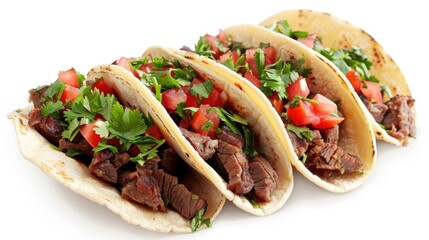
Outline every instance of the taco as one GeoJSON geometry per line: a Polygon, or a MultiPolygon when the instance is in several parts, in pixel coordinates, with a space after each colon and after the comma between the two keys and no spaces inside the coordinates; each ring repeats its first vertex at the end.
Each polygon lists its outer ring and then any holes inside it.
{"type": "Polygon", "coordinates": [[[239,25],[222,30],[216,37],[208,34],[201,37],[195,47],[195,53],[214,59],[219,63],[208,63],[209,68],[231,81],[240,81],[247,82],[247,93],[253,102],[259,103],[259,108],[254,110],[259,112],[271,121],[281,122],[273,130],[280,133],[287,146],[289,158],[294,166],[306,177],[314,183],[327,190],[334,192],[347,192],[361,185],[374,168],[376,154],[374,134],[369,121],[359,106],[360,101],[344,87],[347,83],[329,65],[324,63],[324,59],[319,58],[310,50],[293,40],[280,35],[260,26],[246,25],[239,25]]]}
{"type": "Polygon", "coordinates": [[[93,201],[105,206],[128,222],[152,231],[167,232],[191,232],[210,224],[224,206],[225,198],[207,178],[197,172],[183,161],[179,155],[162,136],[168,131],[162,125],[156,126],[148,114],[150,106],[143,105],[137,81],[128,81],[120,76],[100,78],[82,81],[84,77],[73,69],[59,73],[59,77],[54,83],[30,90],[30,99],[33,105],[22,111],[13,112],[9,117],[14,121],[20,149],[24,157],[71,190],[93,201]]]}
{"type": "Polygon", "coordinates": [[[394,61],[375,39],[361,29],[337,17],[324,13],[308,10],[287,10],[274,15],[264,20],[259,24],[293,38],[319,53],[334,63],[342,73],[342,77],[351,81],[349,87],[357,93],[364,104],[365,113],[371,121],[377,138],[393,144],[405,146],[414,138],[416,133],[414,101],[404,76],[394,61]]]}
{"type": "Polygon", "coordinates": [[[172,145],[178,152],[183,150],[186,154],[185,158],[193,167],[212,181],[222,193],[238,207],[250,213],[260,216],[271,214],[283,206],[290,195],[293,187],[293,180],[292,169],[284,147],[272,125],[257,109],[254,102],[247,96],[241,86],[241,82],[233,83],[210,71],[200,63],[198,55],[184,56],[173,53],[171,49],[155,46],[150,48],[138,59],[122,57],[114,63],[119,66],[112,65],[93,69],[88,77],[95,78],[109,74],[125,75],[124,71],[128,73],[128,77],[134,79],[138,78],[144,91],[145,104],[149,105],[155,111],[151,114],[155,123],[165,126],[172,141],[178,145],[172,145]]]}

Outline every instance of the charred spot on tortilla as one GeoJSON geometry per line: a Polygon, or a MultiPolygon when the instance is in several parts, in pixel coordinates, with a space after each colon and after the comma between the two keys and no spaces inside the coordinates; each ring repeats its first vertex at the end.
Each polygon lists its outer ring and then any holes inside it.
{"type": "Polygon", "coordinates": [[[236,82],[235,84],[234,82],[234,86],[235,86],[242,91],[243,91],[243,90],[240,84],[236,82]]]}
{"type": "Polygon", "coordinates": [[[185,55],[185,58],[190,60],[194,60],[194,57],[189,55],[185,55]]]}
{"type": "Polygon", "coordinates": [[[211,64],[204,59],[203,58],[201,62],[206,65],[210,65],[211,64]]]}

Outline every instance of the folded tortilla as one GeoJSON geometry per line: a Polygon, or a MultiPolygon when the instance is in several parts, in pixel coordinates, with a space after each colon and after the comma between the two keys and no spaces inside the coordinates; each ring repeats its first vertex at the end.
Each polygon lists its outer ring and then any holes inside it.
{"type": "Polygon", "coordinates": [[[306,168],[295,153],[293,146],[279,115],[271,106],[271,104],[261,91],[243,77],[224,66],[205,57],[194,57],[193,53],[177,51],[187,58],[197,59],[199,63],[203,64],[233,84],[239,84],[241,89],[249,96],[255,107],[253,110],[268,120],[271,124],[271,130],[275,132],[281,144],[287,148],[288,158],[294,167],[312,182],[325,189],[332,192],[346,192],[355,189],[365,181],[373,170],[376,158],[375,138],[370,122],[364,113],[362,103],[356,94],[352,94],[347,87],[348,81],[342,78],[329,61],[314,54],[312,50],[308,49],[294,40],[275,33],[261,26],[247,25],[238,25],[222,30],[226,36],[232,36],[233,41],[241,43],[243,48],[254,48],[259,47],[261,43],[268,43],[277,50],[277,54],[285,61],[305,58],[305,68],[311,68],[311,74],[307,78],[312,80],[309,86],[311,92],[320,93],[330,99],[339,101],[339,111],[343,114],[345,119],[340,125],[340,136],[338,145],[348,152],[360,158],[363,163],[363,173],[338,175],[328,178],[318,176],[306,168]]]}
{"type": "MultiPolygon", "coordinates": [[[[373,64],[369,72],[380,80],[380,83],[385,84],[389,87],[393,95],[399,95],[412,96],[406,80],[400,69],[394,61],[377,41],[373,37],[363,30],[346,21],[327,13],[325,13],[309,10],[286,10],[269,17],[260,23],[261,26],[268,26],[279,20],[287,20],[292,29],[298,31],[305,31],[311,33],[317,33],[317,35],[322,37],[323,45],[330,48],[339,49],[351,48],[358,45],[373,64]]],[[[409,136],[403,140],[399,140],[389,135],[375,120],[369,111],[362,105],[366,116],[370,119],[373,128],[376,135],[376,138],[399,146],[407,145],[413,138],[409,136]]],[[[415,107],[413,107],[411,114],[416,115],[415,107]]],[[[345,79],[345,75],[338,70],[337,72],[345,79]]],[[[353,88],[348,83],[348,87],[354,92],[353,88]]]]}
{"type": "MultiPolygon", "coordinates": [[[[28,114],[33,107],[28,107],[20,112],[12,112],[8,117],[14,122],[20,150],[25,158],[37,166],[56,180],[71,190],[101,205],[105,206],[114,213],[118,214],[121,218],[130,223],[152,231],[163,232],[177,232],[181,233],[192,232],[190,221],[184,218],[173,210],[169,209],[165,212],[158,211],[154,211],[140,204],[124,199],[115,187],[90,174],[86,166],[74,159],[66,156],[63,152],[55,150],[47,140],[33,128],[28,124],[28,114]]],[[[225,197],[209,180],[190,167],[187,167],[184,176],[183,182],[189,190],[203,198],[207,201],[207,208],[203,218],[213,220],[221,210],[225,202],[225,197]]],[[[151,108],[149,104],[141,103],[145,101],[139,87],[139,82],[134,79],[128,81],[126,77],[112,75],[106,76],[105,82],[114,88],[116,95],[120,101],[129,105],[137,108],[147,115],[151,108]]],[[[169,132],[163,129],[164,125],[157,125],[162,133],[169,132]]]]}
{"type": "MultiPolygon", "coordinates": [[[[276,172],[278,176],[278,181],[276,187],[272,193],[270,202],[261,203],[256,207],[244,196],[240,196],[227,189],[227,184],[223,179],[198,153],[183,135],[180,130],[161,103],[156,99],[151,91],[145,86],[141,84],[138,97],[142,99],[142,108],[147,108],[157,125],[162,126],[163,134],[172,147],[178,152],[185,161],[199,172],[205,176],[230,200],[238,207],[254,215],[262,216],[270,214],[276,211],[283,206],[290,195],[293,187],[293,179],[292,168],[288,159],[286,147],[279,138],[280,136],[276,130],[273,123],[259,111],[255,111],[258,107],[258,102],[253,101],[246,92],[249,89],[245,81],[231,81],[211,70],[204,64],[205,58],[201,58],[197,55],[193,54],[184,56],[180,54],[174,53],[172,49],[157,46],[153,46],[146,50],[143,56],[150,59],[156,57],[163,57],[170,61],[177,60],[185,66],[189,66],[204,80],[211,80],[213,85],[221,89],[226,93],[228,100],[235,112],[247,120],[251,129],[255,133],[256,139],[260,145],[260,151],[264,155],[276,172]]],[[[140,81],[133,74],[123,68],[113,65],[109,65],[92,69],[87,78],[93,79],[101,77],[125,77],[127,82],[140,81]]]]}

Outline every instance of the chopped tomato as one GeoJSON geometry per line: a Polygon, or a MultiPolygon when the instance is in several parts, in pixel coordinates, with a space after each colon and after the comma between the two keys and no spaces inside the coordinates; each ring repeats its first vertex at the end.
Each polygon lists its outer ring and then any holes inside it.
{"type": "Polygon", "coordinates": [[[276,62],[276,50],[275,48],[270,46],[270,47],[263,48],[263,50],[265,53],[265,66],[268,65],[272,64],[276,62]]]}
{"type": "Polygon", "coordinates": [[[288,95],[288,100],[294,100],[292,99],[296,96],[306,97],[309,95],[310,91],[307,85],[305,78],[301,78],[301,77],[287,87],[286,90],[286,91],[288,95]]]}
{"type": "Polygon", "coordinates": [[[153,64],[151,63],[146,63],[148,64],[144,64],[139,67],[139,70],[144,71],[142,72],[148,73],[152,71],[153,71],[154,67],[153,69],[153,64]]]}
{"type": "Polygon", "coordinates": [[[90,123],[80,126],[80,132],[82,135],[90,145],[94,148],[96,148],[102,139],[94,130],[95,126],[96,128],[96,123],[103,120],[98,119],[90,123]]]}
{"type": "Polygon", "coordinates": [[[136,156],[140,153],[141,153],[140,149],[139,149],[137,144],[133,144],[130,148],[129,150],[131,154],[130,153],[131,157],[135,157],[136,156]]]}
{"type": "Polygon", "coordinates": [[[198,97],[199,96],[195,96],[189,93],[189,86],[183,86],[182,88],[186,95],[186,100],[185,107],[198,107],[201,103],[201,102],[198,97]]]}
{"type": "Polygon", "coordinates": [[[220,40],[216,37],[208,34],[205,35],[206,41],[206,42],[210,44],[211,47],[210,48],[214,53],[213,55],[215,59],[218,59],[220,57],[221,53],[219,50],[218,46],[216,46],[216,42],[220,40]]]}
{"type": "Polygon", "coordinates": [[[356,93],[360,93],[362,84],[362,81],[358,74],[357,75],[352,67],[349,72],[347,72],[346,76],[349,81],[352,85],[356,93]]]}
{"type": "Polygon", "coordinates": [[[120,59],[116,60],[115,64],[119,66],[124,68],[132,73],[135,77],[139,78],[139,73],[138,75],[137,71],[132,70],[129,63],[135,60],[134,58],[129,58],[121,57],[120,59]]]}
{"type": "Polygon", "coordinates": [[[99,79],[92,85],[91,89],[95,89],[95,88],[99,90],[99,91],[104,93],[105,95],[110,94],[114,94],[114,92],[113,88],[108,85],[103,79],[99,79]]]}
{"type": "Polygon", "coordinates": [[[344,118],[335,116],[327,116],[329,117],[322,118],[320,119],[320,123],[318,124],[313,125],[314,128],[319,129],[326,129],[331,128],[338,124],[344,120],[344,118]]]}
{"type": "Polygon", "coordinates": [[[274,92],[269,98],[270,101],[272,105],[280,116],[281,112],[282,113],[284,105],[283,99],[280,99],[277,93],[278,92],[274,92]]]}
{"type": "Polygon", "coordinates": [[[228,36],[227,35],[223,30],[219,30],[219,34],[217,35],[217,39],[218,38],[220,42],[224,43],[227,39],[228,36]]]}
{"type": "Polygon", "coordinates": [[[161,140],[162,139],[160,131],[156,124],[153,124],[147,128],[146,133],[151,136],[159,140],[161,140]]]}
{"type": "Polygon", "coordinates": [[[215,111],[209,111],[207,110],[211,107],[208,105],[202,104],[204,105],[201,105],[198,111],[193,115],[193,119],[190,122],[191,127],[198,133],[202,135],[209,136],[214,139],[215,132],[218,127],[220,120],[215,111]],[[212,124],[208,130],[205,130],[201,129],[203,126],[207,121],[211,121],[212,124]]]}
{"type": "Polygon", "coordinates": [[[204,81],[203,80],[198,78],[194,78],[191,83],[191,85],[203,83],[204,81]]]}
{"type": "Polygon", "coordinates": [[[372,101],[379,103],[383,102],[383,100],[380,85],[376,83],[367,81],[365,81],[365,85],[364,83],[361,87],[362,94],[372,101]]]}
{"type": "Polygon", "coordinates": [[[186,102],[187,98],[187,96],[183,89],[181,88],[177,89],[171,89],[167,90],[162,93],[162,103],[165,108],[169,110],[176,110],[178,104],[182,102],[186,102]]]}
{"type": "Polygon", "coordinates": [[[118,138],[111,138],[113,139],[109,139],[108,138],[107,143],[114,146],[119,147],[121,146],[120,141],[118,138]]]}
{"type": "Polygon", "coordinates": [[[254,85],[259,88],[262,84],[262,83],[256,76],[249,72],[247,72],[244,74],[244,78],[246,78],[248,80],[254,85]]]}
{"type": "Polygon", "coordinates": [[[227,97],[226,93],[222,90],[218,88],[213,86],[213,88],[208,98],[203,98],[201,102],[202,104],[206,104],[212,107],[223,107],[227,99],[227,97]]]}
{"type": "Polygon", "coordinates": [[[66,85],[62,93],[61,98],[61,102],[66,103],[68,101],[72,102],[80,93],[79,89],[77,88],[66,85]]]}
{"type": "Polygon", "coordinates": [[[320,118],[314,115],[314,113],[312,112],[310,103],[306,101],[298,100],[298,105],[295,107],[289,107],[287,110],[287,116],[292,120],[294,124],[298,126],[302,126],[310,124],[312,125],[316,125],[320,123],[320,118]]]}
{"type": "Polygon", "coordinates": [[[247,49],[245,53],[245,60],[248,64],[249,68],[254,76],[259,76],[257,63],[256,62],[255,55],[254,57],[256,50],[257,52],[257,48],[253,48],[251,49],[247,49]]]}
{"type": "Polygon", "coordinates": [[[190,122],[184,119],[181,119],[180,124],[179,122],[179,127],[181,128],[188,129],[190,125],[189,123],[190,122]]]}
{"type": "Polygon", "coordinates": [[[227,61],[230,57],[232,58],[232,62],[235,64],[239,58],[239,55],[237,51],[232,51],[232,53],[229,49],[226,53],[222,54],[219,58],[219,62],[223,63],[223,62],[227,61]]]}
{"type": "Polygon", "coordinates": [[[315,114],[321,117],[329,116],[337,110],[337,105],[332,101],[324,96],[320,94],[316,94],[312,99],[317,101],[319,103],[317,104],[312,104],[312,109],[315,114]]]}
{"type": "Polygon", "coordinates": [[[79,85],[77,73],[75,69],[72,68],[66,71],[60,71],[58,74],[58,78],[67,85],[72,87],[79,88],[79,85]]]}

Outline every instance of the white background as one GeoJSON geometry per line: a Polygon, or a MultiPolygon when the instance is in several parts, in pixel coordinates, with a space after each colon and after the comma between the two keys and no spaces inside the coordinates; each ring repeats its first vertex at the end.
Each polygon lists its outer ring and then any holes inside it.
{"type": "Polygon", "coordinates": [[[0,199],[0,239],[151,239],[155,238],[184,239],[218,239],[222,238],[257,239],[275,236],[287,239],[307,238],[320,239],[365,239],[378,237],[384,239],[428,239],[429,193],[428,180],[429,158],[426,151],[428,147],[428,76],[428,34],[427,25],[429,18],[422,1],[347,1],[273,1],[265,0],[257,2],[219,1],[202,2],[166,1],[40,1],[0,1],[0,77],[3,89],[0,95],[1,151],[0,181],[2,185],[0,199]],[[22,157],[19,151],[12,123],[6,117],[8,112],[28,105],[28,89],[54,81],[58,71],[73,67],[84,73],[97,64],[109,63],[122,56],[139,56],[149,45],[160,44],[179,48],[183,45],[192,46],[199,36],[208,32],[216,35],[218,29],[241,23],[257,23],[270,15],[282,10],[304,8],[328,12],[341,17],[363,28],[379,41],[399,65],[406,77],[416,100],[418,138],[407,147],[397,147],[378,142],[378,157],[375,170],[366,183],[355,191],[345,194],[332,194],[313,185],[295,172],[295,186],[291,197],[279,211],[267,217],[255,217],[240,210],[228,202],[210,229],[188,235],[166,234],[150,232],[125,222],[105,208],[72,192],[56,182],[22,157]]]}

